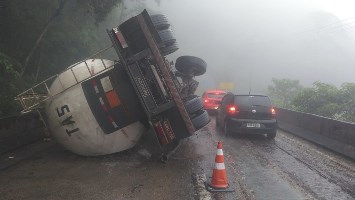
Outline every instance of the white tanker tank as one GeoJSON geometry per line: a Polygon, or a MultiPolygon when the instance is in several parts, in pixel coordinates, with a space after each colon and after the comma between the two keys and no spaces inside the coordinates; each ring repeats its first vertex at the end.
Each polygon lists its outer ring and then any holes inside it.
{"type": "Polygon", "coordinates": [[[125,150],[134,146],[139,140],[145,128],[139,120],[140,105],[138,103],[132,88],[125,76],[124,71],[119,69],[119,63],[113,68],[114,63],[109,60],[97,59],[93,59],[77,64],[59,75],[54,81],[49,89],[51,93],[54,97],[49,99],[45,102],[45,111],[47,118],[47,125],[53,137],[66,148],[77,154],[88,156],[109,154],[125,150]]]}

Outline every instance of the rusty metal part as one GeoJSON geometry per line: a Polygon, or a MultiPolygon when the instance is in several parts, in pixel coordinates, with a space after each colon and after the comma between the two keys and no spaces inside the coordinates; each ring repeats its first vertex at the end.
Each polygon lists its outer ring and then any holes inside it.
{"type": "Polygon", "coordinates": [[[157,63],[170,90],[172,94],[174,100],[184,121],[188,131],[191,135],[195,132],[195,129],[186,110],[184,106],[184,104],[179,94],[171,77],[167,66],[165,62],[151,33],[142,14],[141,14],[137,16],[138,21],[143,32],[147,40],[149,47],[151,50],[154,58],[157,63]]]}

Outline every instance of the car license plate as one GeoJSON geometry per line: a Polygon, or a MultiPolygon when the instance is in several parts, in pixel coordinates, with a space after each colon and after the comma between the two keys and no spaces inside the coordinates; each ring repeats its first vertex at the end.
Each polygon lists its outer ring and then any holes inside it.
{"type": "Polygon", "coordinates": [[[247,123],[247,127],[249,127],[260,128],[260,123],[247,123]]]}

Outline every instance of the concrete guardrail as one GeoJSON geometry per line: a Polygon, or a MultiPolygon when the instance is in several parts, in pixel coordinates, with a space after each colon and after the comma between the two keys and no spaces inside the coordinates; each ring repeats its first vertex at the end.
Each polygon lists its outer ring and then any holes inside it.
{"type": "Polygon", "coordinates": [[[0,154],[13,150],[27,144],[31,143],[40,139],[44,137],[43,126],[38,113],[33,112],[22,115],[16,115],[0,118],[0,154]]]}
{"type": "MultiPolygon", "coordinates": [[[[278,122],[279,128],[308,140],[354,159],[355,159],[355,124],[351,123],[343,122],[315,115],[279,108],[278,109],[278,122]]],[[[0,154],[9,151],[38,140],[45,136],[43,126],[38,113],[34,112],[23,115],[19,115],[2,118],[0,118],[0,154]]]]}
{"type": "Polygon", "coordinates": [[[335,120],[320,116],[284,109],[278,107],[278,122],[279,128],[308,140],[351,158],[355,160],[355,124],[335,120]]]}

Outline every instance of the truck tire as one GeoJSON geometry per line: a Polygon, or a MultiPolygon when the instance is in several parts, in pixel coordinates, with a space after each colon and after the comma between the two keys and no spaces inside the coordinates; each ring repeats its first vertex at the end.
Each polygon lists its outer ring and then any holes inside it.
{"type": "Polygon", "coordinates": [[[208,114],[206,110],[201,110],[201,113],[193,118],[191,119],[192,123],[194,126],[196,130],[198,130],[207,125],[210,121],[209,115],[208,114]]]}
{"type": "Polygon", "coordinates": [[[160,48],[161,54],[164,56],[166,56],[172,53],[173,53],[179,49],[177,44],[176,42],[168,46],[160,48]]]}
{"type": "Polygon", "coordinates": [[[151,15],[150,17],[154,25],[157,30],[158,31],[162,30],[167,29],[171,26],[170,25],[166,16],[161,14],[157,14],[155,15],[151,15]]]}
{"type": "Polygon", "coordinates": [[[185,107],[186,111],[190,114],[192,114],[202,109],[203,109],[203,105],[202,101],[200,97],[197,97],[193,98],[185,102],[185,107]]]}
{"type": "Polygon", "coordinates": [[[181,99],[185,102],[186,102],[197,97],[200,97],[196,95],[190,95],[181,99]]]}
{"type": "Polygon", "coordinates": [[[167,30],[163,30],[158,32],[160,37],[162,41],[162,44],[166,47],[167,47],[175,43],[176,41],[175,37],[174,37],[171,29],[165,29],[167,30]]]}
{"type": "Polygon", "coordinates": [[[205,61],[200,58],[192,56],[182,56],[178,58],[177,58],[175,66],[176,69],[182,73],[187,74],[189,74],[192,70],[192,73],[195,75],[193,76],[198,76],[203,75],[206,71],[207,65],[205,61]]]}

